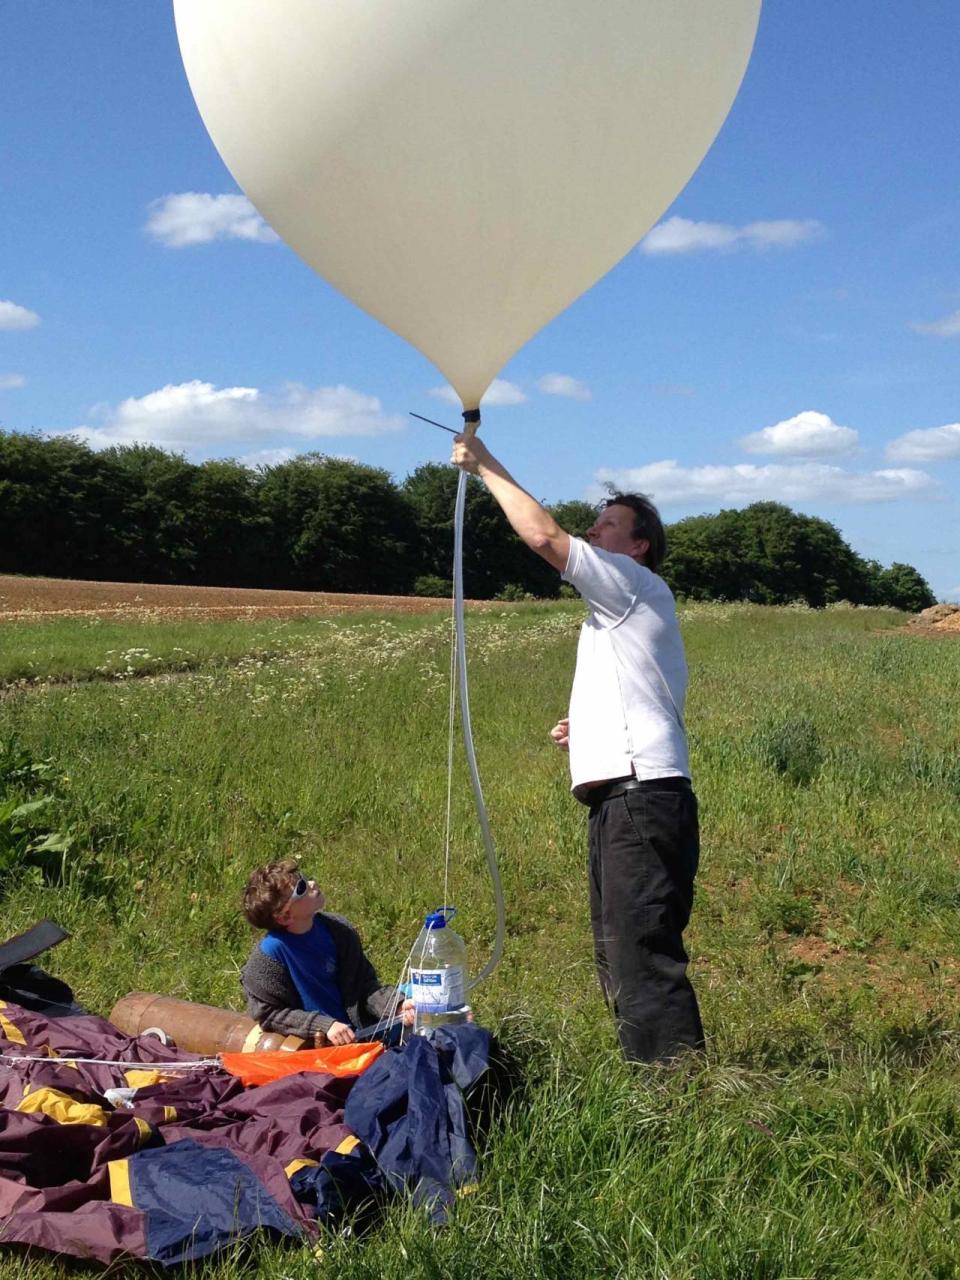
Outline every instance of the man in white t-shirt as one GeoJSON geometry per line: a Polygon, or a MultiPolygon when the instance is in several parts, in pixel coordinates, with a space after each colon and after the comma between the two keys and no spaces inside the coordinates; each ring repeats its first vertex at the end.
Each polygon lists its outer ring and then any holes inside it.
{"type": "Polygon", "coordinates": [[[689,918],[699,854],[697,801],[692,789],[683,713],[687,672],[672,593],[657,572],[666,549],[663,527],[655,507],[641,495],[616,495],[599,514],[585,541],[569,536],[534,498],[522,489],[479,440],[456,437],[451,461],[482,479],[520,538],[570,581],[591,608],[581,632],[569,712],[550,733],[557,745],[569,751],[573,794],[589,808],[589,869],[591,918],[598,975],[604,995],[613,1008],[623,1052],[629,1061],[667,1061],[688,1049],[703,1049],[703,1030],[681,937],[689,918]]]}

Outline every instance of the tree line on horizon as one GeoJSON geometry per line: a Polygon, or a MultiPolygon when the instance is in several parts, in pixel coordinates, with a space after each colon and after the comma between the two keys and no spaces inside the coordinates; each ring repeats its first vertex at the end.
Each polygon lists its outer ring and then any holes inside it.
{"type": "MultiPolygon", "coordinates": [[[[384,469],[312,452],[272,466],[252,469],[231,458],[193,464],[182,456],[151,445],[118,445],[98,452],[76,438],[0,431],[0,572],[81,579],[388,594],[444,595],[450,592],[456,470],[447,464],[424,463],[398,484],[384,469]]],[[[667,526],[668,553],[661,572],[678,597],[780,604],[801,600],[816,608],[843,600],[853,604],[890,606],[915,612],[936,602],[927,582],[913,566],[896,562],[886,568],[855,553],[832,524],[775,502],[758,502],[746,507],[690,517],[667,526]]],[[[562,592],[559,576],[516,537],[484,485],[469,477],[464,532],[464,588],[469,598],[552,598],[562,592]]],[[[596,518],[596,506],[574,499],[549,506],[554,516],[572,535],[582,536],[596,518]]]]}

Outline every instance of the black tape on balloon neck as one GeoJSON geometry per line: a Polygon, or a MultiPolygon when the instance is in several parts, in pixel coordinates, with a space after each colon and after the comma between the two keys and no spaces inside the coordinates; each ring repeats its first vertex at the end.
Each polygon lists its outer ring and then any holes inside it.
{"type": "Polygon", "coordinates": [[[481,416],[479,408],[465,410],[462,415],[464,420],[467,424],[477,423],[481,420],[481,416]]]}

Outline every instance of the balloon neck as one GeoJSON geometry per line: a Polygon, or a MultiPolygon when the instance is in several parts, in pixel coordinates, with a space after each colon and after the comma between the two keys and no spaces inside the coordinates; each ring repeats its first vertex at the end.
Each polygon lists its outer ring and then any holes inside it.
{"type": "Polygon", "coordinates": [[[468,440],[473,437],[479,428],[481,417],[479,408],[465,409],[462,416],[465,424],[463,435],[468,440]]]}

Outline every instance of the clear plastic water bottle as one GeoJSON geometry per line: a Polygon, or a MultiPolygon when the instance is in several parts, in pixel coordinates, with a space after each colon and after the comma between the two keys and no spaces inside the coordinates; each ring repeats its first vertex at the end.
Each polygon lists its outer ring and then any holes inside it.
{"type": "Polygon", "coordinates": [[[462,1023],[466,1021],[469,1010],[465,1003],[467,984],[466,949],[464,939],[449,927],[448,921],[455,915],[455,907],[441,907],[428,915],[414,945],[411,956],[411,975],[412,997],[416,1009],[415,1028],[419,1033],[438,1025],[462,1023]]]}

